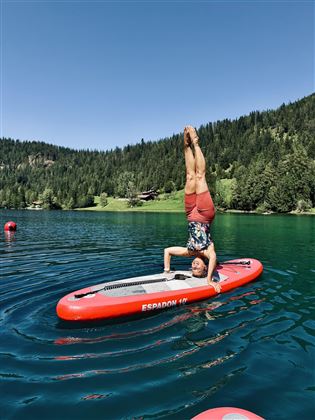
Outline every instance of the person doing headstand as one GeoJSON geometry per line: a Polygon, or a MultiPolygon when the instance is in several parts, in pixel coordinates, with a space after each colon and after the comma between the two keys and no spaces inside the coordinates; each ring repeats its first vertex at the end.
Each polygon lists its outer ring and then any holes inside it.
{"type": "Polygon", "coordinates": [[[188,225],[189,238],[186,247],[181,247],[177,246],[165,248],[164,253],[164,272],[169,274],[170,268],[171,256],[194,257],[191,268],[193,276],[198,277],[207,277],[208,284],[213,287],[219,293],[221,288],[219,284],[214,282],[212,278],[217,262],[214,244],[210,235],[210,226],[215,216],[215,209],[208,187],[205,176],[206,172],[206,165],[204,157],[199,144],[199,139],[196,130],[191,126],[184,127],[184,148],[186,172],[185,197],[185,208],[188,225]],[[205,262],[205,258],[209,260],[208,267],[205,262]]]}

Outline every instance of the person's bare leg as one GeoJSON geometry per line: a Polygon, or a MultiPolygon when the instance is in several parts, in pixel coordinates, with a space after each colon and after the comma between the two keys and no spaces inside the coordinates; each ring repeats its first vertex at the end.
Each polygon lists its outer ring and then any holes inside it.
{"type": "Polygon", "coordinates": [[[188,129],[189,135],[194,148],[195,154],[195,166],[196,182],[195,180],[196,186],[196,193],[199,194],[208,190],[208,186],[206,180],[206,164],[204,156],[199,145],[199,139],[195,129],[189,125],[188,129]]]}
{"type": "Polygon", "coordinates": [[[190,138],[187,130],[185,127],[184,132],[184,153],[185,157],[186,175],[185,193],[188,194],[192,194],[196,192],[196,164],[194,156],[192,150],[190,146],[190,138]]]}
{"type": "Polygon", "coordinates": [[[194,143],[195,156],[196,168],[196,193],[199,194],[208,190],[208,186],[206,180],[206,165],[204,156],[198,143],[194,143]]]}

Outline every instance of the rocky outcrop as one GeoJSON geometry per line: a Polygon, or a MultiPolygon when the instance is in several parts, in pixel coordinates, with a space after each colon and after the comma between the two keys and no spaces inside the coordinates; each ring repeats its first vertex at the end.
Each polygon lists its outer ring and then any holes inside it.
{"type": "Polygon", "coordinates": [[[28,158],[28,162],[31,167],[36,167],[40,166],[45,167],[50,167],[55,163],[54,161],[49,159],[45,159],[45,157],[39,153],[35,155],[29,155],[28,158]]]}

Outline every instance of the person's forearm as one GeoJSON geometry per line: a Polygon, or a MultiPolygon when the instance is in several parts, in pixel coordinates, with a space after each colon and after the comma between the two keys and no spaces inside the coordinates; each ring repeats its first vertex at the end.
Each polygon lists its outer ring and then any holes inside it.
{"type": "Polygon", "coordinates": [[[216,256],[214,259],[213,257],[209,259],[208,270],[207,279],[208,281],[212,281],[212,279],[213,273],[216,267],[216,256]]]}
{"type": "Polygon", "coordinates": [[[164,252],[164,271],[165,271],[169,272],[170,270],[171,255],[169,251],[167,250],[169,249],[165,249],[164,252]]]}

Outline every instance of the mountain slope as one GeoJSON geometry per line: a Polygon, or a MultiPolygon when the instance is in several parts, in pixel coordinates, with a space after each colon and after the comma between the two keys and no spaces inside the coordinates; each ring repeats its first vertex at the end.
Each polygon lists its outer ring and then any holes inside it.
{"type": "MultiPolygon", "coordinates": [[[[198,130],[208,169],[207,178],[215,197],[216,203],[221,206],[247,210],[259,209],[286,212],[298,207],[313,206],[315,200],[314,171],[315,147],[315,93],[293,103],[281,105],[278,109],[252,113],[234,120],[225,120],[203,125],[198,130]]],[[[0,139],[0,206],[12,208],[24,207],[37,200],[42,200],[47,208],[72,208],[89,206],[93,201],[93,196],[105,192],[109,195],[124,196],[128,187],[133,189],[144,190],[154,187],[168,191],[183,189],[185,181],[185,173],[181,133],[155,142],[146,142],[142,141],[135,145],[104,152],[85,150],[77,151],[40,142],[0,139]]]]}

